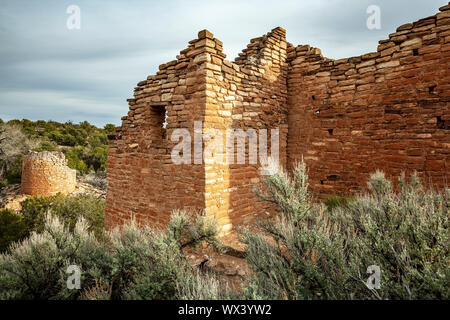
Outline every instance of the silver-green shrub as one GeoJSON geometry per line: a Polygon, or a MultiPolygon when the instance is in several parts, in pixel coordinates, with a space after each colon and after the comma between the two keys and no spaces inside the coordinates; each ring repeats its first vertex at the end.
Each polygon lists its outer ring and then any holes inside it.
{"type": "Polygon", "coordinates": [[[106,173],[105,171],[101,171],[95,172],[96,171],[92,171],[80,178],[81,182],[89,184],[93,186],[98,189],[105,191],[107,190],[108,183],[106,177],[106,173]]]}
{"type": "Polygon", "coordinates": [[[30,236],[21,243],[14,243],[10,248],[10,253],[0,255],[0,299],[32,299],[36,300],[69,298],[77,293],[66,290],[65,272],[68,266],[76,262],[79,248],[86,248],[97,243],[95,237],[87,231],[87,225],[84,220],[78,221],[72,233],[67,230],[58,218],[49,215],[46,221],[44,231],[40,233],[32,232],[30,236]]]}
{"type": "Polygon", "coordinates": [[[450,298],[449,281],[450,272],[449,261],[449,223],[450,191],[444,194],[423,190],[417,176],[413,175],[410,182],[406,182],[404,176],[400,177],[399,192],[393,193],[391,181],[386,180],[383,173],[378,172],[371,176],[368,186],[372,193],[357,196],[355,200],[327,211],[323,205],[314,204],[309,197],[306,168],[303,163],[296,167],[292,178],[281,170],[264,180],[265,192],[257,191],[261,197],[276,204],[281,212],[275,223],[264,222],[260,223],[261,232],[252,232],[247,229],[242,230],[242,239],[247,245],[247,259],[254,271],[254,275],[246,292],[251,296],[269,299],[446,299],[450,298]],[[380,289],[367,286],[367,268],[372,265],[380,266],[380,289]]]}
{"type": "Polygon", "coordinates": [[[218,279],[217,276],[211,273],[198,270],[191,272],[187,272],[184,276],[180,278],[177,284],[178,299],[185,300],[225,300],[236,299],[240,296],[238,293],[232,291],[226,283],[218,279]]]}
{"type": "Polygon", "coordinates": [[[181,249],[187,246],[194,246],[203,241],[218,245],[216,222],[201,216],[193,220],[185,212],[175,212],[166,230],[162,231],[153,230],[147,227],[141,228],[134,222],[113,231],[100,240],[90,231],[85,220],[78,221],[73,229],[66,227],[55,215],[48,215],[42,233],[32,232],[30,237],[19,243],[13,244],[7,254],[0,255],[0,299],[173,299],[178,297],[178,289],[181,278],[195,271],[187,262],[181,249]],[[70,264],[78,266],[81,271],[81,290],[67,288],[67,268],[70,264]]]}

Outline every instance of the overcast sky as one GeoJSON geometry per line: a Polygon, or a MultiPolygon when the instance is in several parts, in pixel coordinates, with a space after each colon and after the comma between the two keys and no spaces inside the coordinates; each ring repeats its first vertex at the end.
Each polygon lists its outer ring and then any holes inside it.
{"type": "Polygon", "coordinates": [[[375,51],[379,40],[387,38],[398,26],[435,14],[439,7],[448,4],[447,0],[258,0],[185,1],[119,0],[39,0],[1,0],[0,5],[0,118],[5,120],[18,119],[69,121],[78,122],[86,120],[100,126],[109,123],[120,124],[120,118],[128,112],[128,106],[125,100],[133,96],[133,89],[136,83],[157,71],[160,64],[170,61],[204,28],[214,33],[215,37],[224,42],[224,52],[229,60],[233,60],[252,38],[263,35],[278,25],[287,30],[287,40],[295,45],[308,44],[321,49],[323,54],[330,58],[344,58],[375,51]],[[381,9],[381,30],[369,30],[365,24],[369,16],[366,12],[368,5],[378,5],[381,9]],[[65,24],[69,16],[66,11],[70,5],[78,5],[81,11],[81,29],[69,30],[65,24]]]}

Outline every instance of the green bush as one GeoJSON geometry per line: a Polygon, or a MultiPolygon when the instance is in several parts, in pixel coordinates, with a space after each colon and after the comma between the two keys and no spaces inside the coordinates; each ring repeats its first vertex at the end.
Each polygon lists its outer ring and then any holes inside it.
{"type": "Polygon", "coordinates": [[[6,178],[8,182],[8,184],[18,184],[21,182],[22,168],[23,155],[19,155],[14,161],[8,169],[8,171],[6,175],[6,178]]]}
{"type": "Polygon", "coordinates": [[[222,281],[218,280],[214,274],[197,270],[195,271],[186,273],[177,283],[177,299],[184,300],[223,300],[242,299],[244,296],[236,292],[231,291],[227,284],[222,281]]]}
{"type": "Polygon", "coordinates": [[[391,184],[380,171],[373,175],[368,184],[371,194],[358,196],[345,206],[339,206],[327,211],[323,205],[314,205],[309,199],[306,169],[302,163],[295,170],[292,178],[282,171],[267,177],[264,181],[266,191],[257,193],[262,197],[276,204],[282,213],[274,223],[261,222],[259,234],[243,228],[241,238],[247,245],[247,259],[254,271],[254,275],[246,291],[249,296],[270,299],[449,299],[450,293],[448,285],[450,273],[449,260],[449,224],[450,190],[445,195],[423,190],[415,174],[407,184],[403,176],[400,180],[400,191],[397,195],[392,191],[391,184]],[[367,268],[375,264],[381,268],[381,289],[370,289],[365,285],[368,277],[367,268]]]}
{"type": "Polygon", "coordinates": [[[106,191],[107,189],[108,183],[106,177],[106,172],[104,171],[101,171],[97,172],[91,172],[88,174],[83,176],[81,179],[82,182],[85,183],[89,184],[93,186],[98,189],[106,191]]]}
{"type": "Polygon", "coordinates": [[[172,214],[170,222],[165,232],[156,231],[147,227],[140,230],[134,223],[120,233],[116,230],[111,236],[113,247],[114,261],[116,265],[115,271],[108,280],[112,286],[112,299],[120,299],[146,300],[153,299],[173,299],[178,298],[178,283],[194,270],[187,264],[182,248],[189,246],[195,247],[203,242],[209,243],[220,250],[220,244],[217,238],[217,227],[215,221],[202,216],[192,217],[183,212],[177,211],[172,214]]]}
{"type": "Polygon", "coordinates": [[[5,181],[10,184],[15,184],[20,183],[21,179],[22,163],[23,156],[28,153],[28,151],[36,147],[39,143],[35,139],[29,138],[24,131],[21,126],[13,123],[0,124],[0,180],[5,181]]]}
{"type": "Polygon", "coordinates": [[[83,174],[87,173],[90,171],[106,171],[107,147],[96,146],[95,148],[79,146],[73,148],[65,151],[65,155],[68,160],[68,165],[72,168],[77,170],[83,174]]]}
{"type": "Polygon", "coordinates": [[[83,274],[83,281],[93,272],[87,262],[94,261],[98,257],[107,258],[106,248],[102,247],[92,234],[87,233],[87,224],[83,222],[78,223],[73,233],[69,232],[57,218],[48,215],[43,233],[32,232],[29,238],[20,243],[13,244],[10,249],[10,253],[0,255],[0,299],[31,299],[35,300],[52,299],[74,299],[80,294],[78,290],[69,290],[66,285],[67,277],[66,271],[68,266],[83,262],[87,272],[83,274]],[[88,253],[92,251],[93,257],[88,253]]]}
{"type": "Polygon", "coordinates": [[[0,178],[0,190],[6,186],[8,185],[8,183],[7,179],[4,179],[0,178]]]}
{"type": "Polygon", "coordinates": [[[349,203],[355,200],[355,197],[351,195],[343,195],[345,196],[338,195],[334,195],[329,197],[325,200],[325,205],[329,211],[331,211],[336,208],[339,207],[348,207],[349,203]]]}
{"type": "Polygon", "coordinates": [[[30,231],[42,232],[45,224],[46,214],[49,213],[61,219],[67,226],[72,231],[77,220],[84,218],[88,224],[89,230],[94,233],[97,237],[102,237],[104,228],[104,219],[105,201],[90,194],[84,194],[68,196],[59,195],[49,197],[33,196],[28,198],[22,202],[22,208],[21,213],[27,226],[30,231]]]}
{"type": "Polygon", "coordinates": [[[88,223],[83,219],[77,222],[71,231],[56,216],[48,215],[42,233],[33,232],[29,238],[12,246],[10,253],[0,255],[0,299],[173,299],[182,295],[178,290],[182,279],[195,271],[187,264],[182,248],[204,241],[217,245],[215,222],[204,217],[193,220],[183,212],[174,213],[167,229],[163,232],[147,228],[140,228],[133,222],[123,227],[121,231],[117,230],[107,234],[104,240],[97,239],[89,230],[88,223]],[[66,270],[69,265],[78,265],[81,270],[81,290],[68,290],[66,286],[67,277],[66,270]]]}
{"type": "Polygon", "coordinates": [[[2,209],[0,212],[0,253],[6,251],[12,243],[23,239],[26,234],[27,227],[21,216],[15,213],[14,211],[6,209],[2,209]]]}
{"type": "Polygon", "coordinates": [[[41,152],[43,151],[47,151],[51,152],[58,151],[58,146],[54,141],[46,140],[42,140],[39,147],[35,148],[33,151],[41,152]]]}
{"type": "Polygon", "coordinates": [[[104,230],[104,223],[105,201],[102,199],[89,194],[81,194],[79,195],[61,197],[57,197],[50,208],[50,212],[60,218],[69,228],[69,230],[73,230],[77,221],[82,218],[84,218],[88,225],[88,230],[98,237],[102,237],[104,230]]]}
{"type": "Polygon", "coordinates": [[[33,231],[42,232],[45,221],[45,216],[50,210],[51,206],[55,199],[63,195],[58,195],[50,197],[36,196],[32,196],[28,198],[21,202],[21,214],[25,223],[26,223],[27,227],[30,232],[33,231]]]}
{"type": "Polygon", "coordinates": [[[89,168],[86,163],[82,160],[84,147],[75,147],[69,150],[64,150],[64,153],[66,158],[68,162],[68,166],[73,169],[77,170],[80,174],[85,174],[89,172],[89,168]]]}
{"type": "Polygon", "coordinates": [[[53,121],[31,121],[27,119],[21,120],[12,120],[5,124],[0,124],[0,136],[2,143],[0,143],[0,148],[3,152],[4,163],[0,163],[0,173],[5,176],[8,172],[10,183],[19,183],[21,171],[21,159],[19,165],[9,169],[19,156],[26,154],[29,150],[40,151],[55,151],[62,150],[68,160],[69,167],[78,170],[81,174],[85,174],[91,171],[106,171],[106,166],[108,143],[108,136],[114,129],[114,125],[109,124],[102,128],[98,128],[85,121],[78,124],[74,124],[70,122],[60,123],[53,121]]]}
{"type": "Polygon", "coordinates": [[[120,235],[113,236],[114,241],[115,259],[118,265],[120,271],[113,275],[113,285],[116,289],[112,291],[113,298],[134,299],[170,299],[174,297],[176,293],[176,282],[179,276],[185,271],[180,248],[174,239],[168,239],[167,235],[156,233],[149,229],[139,229],[134,226],[127,230],[120,235]]]}

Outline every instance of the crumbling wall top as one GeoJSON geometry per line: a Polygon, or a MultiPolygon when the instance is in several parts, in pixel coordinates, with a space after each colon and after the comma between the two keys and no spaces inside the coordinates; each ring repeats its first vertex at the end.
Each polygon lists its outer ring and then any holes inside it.
{"type": "Polygon", "coordinates": [[[25,160],[32,161],[40,161],[49,162],[56,166],[56,165],[63,166],[67,166],[68,162],[63,153],[59,152],[53,152],[45,151],[41,152],[31,151],[31,152],[27,154],[24,158],[25,160]]]}

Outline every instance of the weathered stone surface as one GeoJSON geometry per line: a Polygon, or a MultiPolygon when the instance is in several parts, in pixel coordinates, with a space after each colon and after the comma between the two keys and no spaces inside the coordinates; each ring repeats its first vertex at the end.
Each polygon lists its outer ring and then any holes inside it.
{"type": "Polygon", "coordinates": [[[212,33],[205,29],[206,30],[203,30],[198,33],[198,37],[199,39],[203,39],[207,38],[212,39],[214,38],[214,35],[212,33]]]}
{"type": "Polygon", "coordinates": [[[387,62],[378,64],[377,67],[379,69],[385,68],[389,68],[396,67],[400,65],[400,62],[398,61],[389,61],[387,62]]]}
{"type": "Polygon", "coordinates": [[[440,7],[439,10],[442,11],[446,11],[450,10],[450,4],[448,4],[448,5],[440,7]]]}
{"type": "Polygon", "coordinates": [[[405,24],[397,28],[397,32],[401,31],[408,30],[412,29],[413,25],[412,23],[407,23],[409,24],[405,24]]]}
{"type": "Polygon", "coordinates": [[[32,152],[24,157],[23,162],[21,188],[21,192],[24,194],[46,196],[54,195],[58,193],[68,194],[74,191],[76,187],[76,170],[72,169],[67,166],[67,161],[62,153],[56,152],[32,152]]]}
{"type": "MultiPolygon", "coordinates": [[[[172,164],[171,151],[180,142],[170,140],[175,129],[185,128],[193,135],[215,128],[222,134],[235,129],[280,129],[279,163],[290,170],[299,161],[304,160],[308,166],[311,191],[321,197],[338,193],[355,193],[365,189],[369,174],[378,169],[384,170],[390,179],[404,171],[408,174],[414,171],[438,188],[444,188],[449,181],[450,113],[450,22],[447,6],[440,9],[444,13],[401,26],[390,38],[379,42],[378,50],[358,57],[336,60],[324,58],[319,49],[304,45],[295,47],[286,42],[284,29],[276,28],[262,37],[254,38],[234,61],[225,61],[221,42],[204,29],[174,61],[161,65],[159,72],[138,85],[131,100],[128,115],[124,117],[110,144],[107,169],[109,182],[105,223],[108,229],[120,225],[134,217],[139,223],[162,227],[166,224],[171,212],[176,209],[190,209],[201,210],[218,220],[223,232],[229,232],[234,226],[253,222],[256,214],[274,214],[274,208],[256,197],[252,190],[260,180],[261,163],[252,166],[247,160],[253,155],[247,149],[244,164],[204,161],[199,164],[194,163],[194,154],[187,164],[172,164]],[[194,130],[196,121],[202,121],[202,128],[194,130]]],[[[212,141],[206,140],[205,147],[212,141]]]]}

